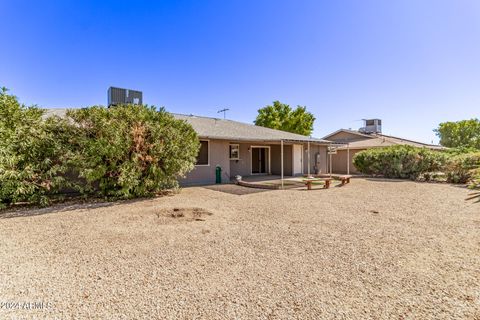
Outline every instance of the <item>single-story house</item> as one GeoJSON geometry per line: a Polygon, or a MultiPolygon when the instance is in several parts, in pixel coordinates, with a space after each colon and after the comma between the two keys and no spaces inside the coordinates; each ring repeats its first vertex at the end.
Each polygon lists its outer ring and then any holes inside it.
{"type": "Polygon", "coordinates": [[[243,176],[262,175],[282,175],[282,165],[284,176],[294,176],[312,173],[327,173],[327,153],[330,142],[324,140],[287,132],[230,120],[189,115],[173,114],[177,118],[190,123],[200,137],[201,147],[194,170],[187,174],[186,178],[180,182],[185,185],[192,184],[210,184],[215,183],[215,171],[217,166],[222,167],[222,182],[229,182],[237,175],[243,176]]]}
{"type": "MultiPolygon", "coordinates": [[[[327,173],[327,156],[329,141],[240,122],[230,120],[190,115],[172,114],[175,118],[185,121],[190,124],[198,134],[201,146],[195,167],[186,177],[180,180],[181,185],[189,185],[212,184],[216,183],[216,166],[221,167],[221,183],[231,182],[237,175],[243,176],[264,175],[294,176],[306,174],[327,173]]],[[[47,116],[52,115],[65,116],[67,109],[47,109],[47,116]]]]}
{"type": "Polygon", "coordinates": [[[381,119],[370,119],[365,121],[365,125],[357,131],[349,129],[340,129],[322,138],[340,145],[336,150],[336,153],[331,155],[331,162],[332,172],[341,174],[350,173],[354,174],[359,173],[353,164],[353,158],[355,154],[361,151],[373,148],[378,148],[396,145],[408,145],[416,147],[423,147],[435,150],[441,150],[446,149],[439,145],[429,144],[393,136],[387,135],[381,133],[381,119]]]}

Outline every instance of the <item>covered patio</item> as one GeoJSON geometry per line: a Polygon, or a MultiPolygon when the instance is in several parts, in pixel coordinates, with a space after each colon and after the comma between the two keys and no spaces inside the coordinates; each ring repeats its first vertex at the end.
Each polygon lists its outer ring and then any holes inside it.
{"type": "MultiPolygon", "coordinates": [[[[267,177],[266,180],[282,180],[314,174],[325,173],[327,170],[327,152],[330,142],[308,137],[302,139],[274,139],[242,140],[229,140],[230,149],[235,148],[235,156],[230,156],[230,162],[229,175],[231,180],[235,180],[239,176],[250,179],[257,180],[256,177],[267,177]]],[[[257,178],[263,181],[264,178],[257,178]]]]}
{"type": "MultiPolygon", "coordinates": [[[[282,139],[274,141],[263,140],[262,143],[268,144],[264,147],[253,146],[248,148],[248,152],[251,153],[251,168],[253,168],[257,157],[253,155],[255,148],[269,148],[265,154],[268,159],[268,165],[264,165],[265,171],[256,174],[252,169],[251,175],[242,176],[241,178],[246,184],[251,184],[252,187],[262,186],[266,188],[277,189],[288,189],[305,187],[306,179],[313,180],[309,187],[321,185],[323,186],[325,181],[321,181],[322,178],[332,180],[336,178],[332,171],[332,154],[335,154],[337,148],[345,146],[342,144],[332,143],[312,138],[304,139],[282,139]],[[276,154],[271,150],[277,150],[276,154]],[[297,164],[299,168],[296,169],[297,164]]],[[[236,171],[231,164],[232,174],[236,171]]],[[[238,176],[233,174],[232,177],[238,176]]]]}

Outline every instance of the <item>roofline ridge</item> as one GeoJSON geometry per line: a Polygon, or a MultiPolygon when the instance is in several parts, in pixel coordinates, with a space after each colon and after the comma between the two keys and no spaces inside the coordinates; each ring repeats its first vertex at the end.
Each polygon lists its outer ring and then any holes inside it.
{"type": "Polygon", "coordinates": [[[243,122],[235,120],[227,119],[215,118],[213,117],[201,116],[190,114],[191,115],[176,113],[172,113],[170,114],[175,114],[183,116],[192,117],[196,117],[210,119],[225,121],[233,122],[236,123],[240,123],[244,125],[247,125],[255,127],[260,127],[273,131],[278,131],[294,135],[303,137],[304,138],[308,138],[320,140],[324,140],[319,138],[315,138],[311,136],[307,136],[282,130],[278,129],[275,129],[262,126],[251,123],[243,122]]]}
{"type": "Polygon", "coordinates": [[[372,138],[372,136],[371,135],[360,132],[357,130],[353,130],[349,129],[341,128],[321,138],[324,139],[325,139],[342,131],[343,131],[355,134],[366,137],[368,137],[372,138]]]}
{"type": "Polygon", "coordinates": [[[418,141],[409,139],[402,138],[395,136],[390,135],[386,135],[382,133],[378,134],[379,133],[375,134],[381,137],[392,138],[397,139],[402,141],[406,141],[420,144],[430,146],[441,146],[439,145],[431,144],[418,141]]]}

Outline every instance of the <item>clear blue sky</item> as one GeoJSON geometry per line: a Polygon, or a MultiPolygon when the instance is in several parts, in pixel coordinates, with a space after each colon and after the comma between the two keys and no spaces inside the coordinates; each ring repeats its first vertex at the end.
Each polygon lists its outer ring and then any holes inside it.
{"type": "Polygon", "coordinates": [[[145,103],[166,107],[168,111],[217,117],[216,110],[225,107],[231,108],[227,118],[252,123],[259,108],[277,99],[291,105],[305,105],[316,117],[314,136],[321,137],[340,128],[359,128],[362,118],[377,117],[383,119],[384,133],[425,141],[437,140],[432,130],[442,121],[480,117],[480,0],[426,0],[260,1],[207,1],[10,1],[0,0],[0,86],[6,86],[26,104],[37,104],[43,107],[80,107],[106,103],[106,91],[110,85],[143,90],[145,103]]]}

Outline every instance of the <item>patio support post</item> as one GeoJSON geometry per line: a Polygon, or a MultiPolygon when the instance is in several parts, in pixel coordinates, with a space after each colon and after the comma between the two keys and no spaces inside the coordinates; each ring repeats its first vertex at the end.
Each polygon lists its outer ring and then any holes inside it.
{"type": "Polygon", "coordinates": [[[307,151],[308,157],[308,161],[307,166],[308,164],[307,173],[307,177],[310,177],[310,141],[307,142],[308,146],[308,153],[307,151]]]}
{"type": "Polygon", "coordinates": [[[329,156],[329,163],[330,171],[329,169],[330,173],[330,177],[332,177],[332,153],[330,153],[329,156]]]}
{"type": "Polygon", "coordinates": [[[351,174],[350,173],[350,154],[349,143],[347,143],[347,175],[351,174]]]}
{"type": "Polygon", "coordinates": [[[283,144],[283,140],[281,140],[281,184],[282,190],[284,187],[284,161],[283,157],[284,151],[283,144]]]}

